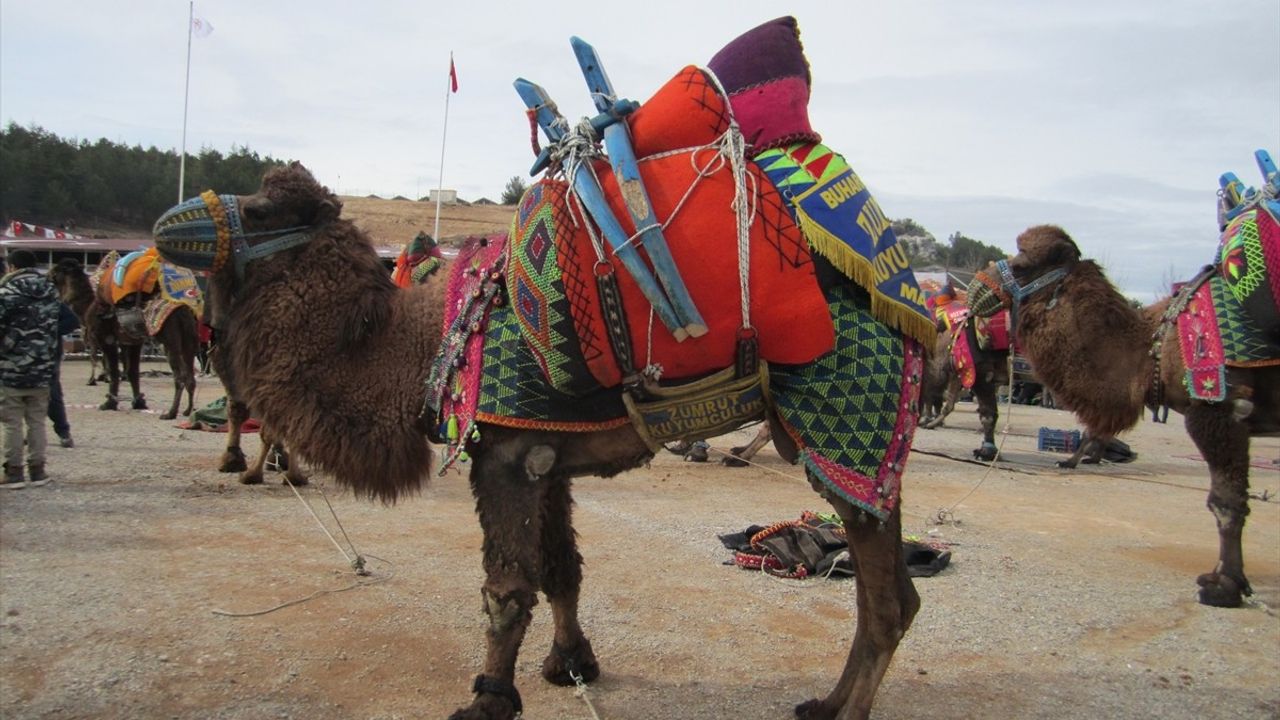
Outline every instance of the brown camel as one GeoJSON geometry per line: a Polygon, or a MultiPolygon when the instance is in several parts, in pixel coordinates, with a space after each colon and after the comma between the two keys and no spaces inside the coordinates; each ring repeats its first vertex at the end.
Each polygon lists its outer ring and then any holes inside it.
{"type": "Polygon", "coordinates": [[[95,293],[83,266],[79,261],[72,258],[65,258],[57,263],[49,272],[50,279],[58,290],[61,300],[75,312],[81,323],[84,346],[89,359],[90,372],[87,385],[97,385],[97,368],[99,353],[93,334],[87,328],[89,309],[95,298],[95,293]]]}
{"type": "Polygon", "coordinates": [[[1034,226],[1017,239],[1018,254],[1007,261],[1015,286],[1001,282],[998,270],[990,268],[980,273],[969,299],[975,312],[989,311],[1021,295],[1016,312],[1017,340],[1060,407],[1074,411],[1090,438],[1064,466],[1074,467],[1084,454],[1099,455],[1108,440],[1136,424],[1145,405],[1154,410],[1162,403],[1184,415],[1186,430],[1210,466],[1211,486],[1207,503],[1217,522],[1220,542],[1218,563],[1214,571],[1198,577],[1200,602],[1219,607],[1236,607],[1252,591],[1244,573],[1241,538],[1248,512],[1249,437],[1280,433],[1280,366],[1226,368],[1227,394],[1223,402],[1209,402],[1191,398],[1184,384],[1185,371],[1174,324],[1161,321],[1170,298],[1139,311],[1114,288],[1094,261],[1081,259],[1080,251],[1067,233],[1057,226],[1034,226]]]}
{"type": "MultiPolygon", "coordinates": [[[[107,399],[98,407],[102,410],[116,410],[118,406],[121,363],[131,387],[133,409],[146,409],[147,405],[139,386],[142,348],[148,336],[141,320],[142,310],[155,296],[133,293],[113,305],[97,296],[88,309],[85,326],[102,352],[109,379],[107,399]]],[[[183,415],[190,415],[193,409],[196,382],[194,365],[197,345],[196,315],[188,306],[179,304],[164,321],[156,337],[164,349],[174,380],[174,396],[170,408],[159,416],[168,421],[177,417],[184,389],[188,397],[183,415]]]]}
{"type": "MultiPolygon", "coordinates": [[[[237,386],[265,423],[279,429],[294,451],[360,495],[391,502],[420,488],[432,462],[422,399],[432,360],[440,348],[445,284],[443,273],[420,286],[396,289],[366,235],[340,214],[341,201],[297,163],[268,172],[258,193],[241,197],[206,195],[172,209],[157,224],[157,247],[172,262],[212,271],[210,297],[225,320],[221,342],[237,386]],[[272,252],[229,261],[230,249],[210,231],[201,250],[171,219],[200,209],[202,202],[212,220],[234,213],[246,238],[271,245],[272,252]]],[[[488,651],[472,704],[452,716],[459,719],[510,720],[522,707],[514,682],[517,655],[540,589],[551,604],[555,639],[541,669],[545,680],[567,686],[599,677],[599,665],[577,616],[582,563],[572,522],[571,480],[581,476],[611,476],[647,462],[653,453],[631,425],[583,433],[512,428],[484,423],[470,446],[470,481],[483,531],[484,609],[489,618],[488,651]]],[[[824,492],[845,522],[858,576],[855,638],[840,680],[825,699],[806,702],[795,710],[800,718],[867,718],[878,686],[920,603],[902,557],[900,511],[896,503],[883,522],[871,521],[850,502],[824,492]]],[[[785,432],[774,432],[784,455],[796,453],[785,432]]]]}

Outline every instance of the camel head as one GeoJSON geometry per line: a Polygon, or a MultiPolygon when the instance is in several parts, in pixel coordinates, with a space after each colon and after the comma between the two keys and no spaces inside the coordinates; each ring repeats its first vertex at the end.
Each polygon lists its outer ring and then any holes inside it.
{"type": "Polygon", "coordinates": [[[987,268],[976,273],[969,289],[968,302],[972,313],[980,317],[988,317],[1003,309],[1008,309],[1026,297],[1061,280],[1081,258],[1078,246],[1061,227],[1050,225],[1042,225],[1029,228],[1017,237],[1018,254],[1004,261],[989,264],[987,268]]]}
{"type": "Polygon", "coordinates": [[[168,262],[216,276],[225,269],[234,268],[237,276],[243,276],[248,263],[309,241],[314,229],[340,217],[342,202],[325,187],[319,184],[304,166],[296,162],[286,166],[272,169],[264,177],[260,188],[255,194],[243,196],[221,195],[209,190],[170,209],[158,219],[152,231],[159,254],[168,262]]]}
{"type": "Polygon", "coordinates": [[[65,258],[57,262],[50,270],[48,276],[64,301],[69,298],[75,286],[71,284],[78,278],[83,278],[85,274],[83,266],[80,261],[73,258],[65,258]]]}

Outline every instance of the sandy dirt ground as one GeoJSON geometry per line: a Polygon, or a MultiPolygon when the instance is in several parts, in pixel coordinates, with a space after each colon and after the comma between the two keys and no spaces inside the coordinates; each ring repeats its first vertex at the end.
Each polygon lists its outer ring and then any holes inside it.
{"type": "MultiPolygon", "coordinates": [[[[354,499],[323,479],[300,494],[341,543],[344,531],[374,573],[358,579],[303,503],[273,475],[265,486],[243,486],[214,468],[225,435],[179,428],[157,417],[172,395],[168,377],[148,376],[143,385],[154,410],[99,412],[102,387],[85,387],[86,364],[69,361],[64,372],[76,447],[50,449],[51,486],[5,492],[0,498],[0,712],[3,718],[442,718],[470,700],[470,685],[481,664],[485,618],[481,610],[480,532],[464,475],[438,477],[421,495],[391,508],[354,499]]],[[[1059,718],[1280,718],[1280,468],[1280,439],[1254,440],[1253,510],[1246,533],[1246,566],[1256,594],[1248,608],[1221,611],[1196,604],[1194,577],[1214,566],[1218,536],[1204,502],[1208,474],[1175,415],[1167,426],[1144,421],[1126,438],[1141,457],[1131,464],[1062,472],[1051,465],[1062,455],[1036,452],[1036,429],[1076,427],[1069,413],[1015,405],[1003,447],[1007,462],[992,471],[964,459],[977,440],[974,405],[962,403],[943,429],[919,432],[906,476],[905,530],[952,546],[952,565],[937,577],[917,579],[924,607],[897,653],[872,714],[877,720],[1059,718]]],[[[539,604],[516,672],[528,718],[578,720],[788,718],[795,703],[829,691],[852,639],[853,580],[788,581],[731,567],[717,535],[826,508],[800,475],[769,448],[746,470],[687,463],[669,453],[618,479],[578,481],[576,519],[586,562],[582,614],[604,672],[583,698],[542,681],[537,670],[551,643],[548,608],[539,604]]],[[[202,378],[197,406],[221,395],[215,378],[202,378]]],[[[742,431],[714,444],[725,449],[751,436],[742,431]]]]}

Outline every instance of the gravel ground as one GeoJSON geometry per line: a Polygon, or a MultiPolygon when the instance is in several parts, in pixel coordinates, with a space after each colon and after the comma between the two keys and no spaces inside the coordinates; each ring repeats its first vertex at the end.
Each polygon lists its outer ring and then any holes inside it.
{"type": "MultiPolygon", "coordinates": [[[[374,572],[354,589],[355,580],[343,555],[278,475],[262,486],[244,487],[214,469],[224,435],[180,429],[151,411],[97,412],[103,389],[84,386],[85,364],[70,361],[64,373],[76,448],[50,450],[52,485],[0,495],[0,716],[7,718],[442,718],[466,702],[483,654],[479,528],[463,475],[439,477],[421,496],[391,507],[355,500],[327,483],[301,494],[340,542],[344,531],[374,572]]],[[[907,531],[952,544],[953,564],[939,576],[916,580],[924,605],[884,681],[874,719],[1048,718],[1280,718],[1280,469],[1253,469],[1254,504],[1244,548],[1256,603],[1238,611],[1197,605],[1194,578],[1214,565],[1217,543],[1213,520],[1203,505],[1208,473],[1175,417],[1169,426],[1144,422],[1126,438],[1141,457],[1135,463],[1068,472],[1051,467],[1061,455],[1035,452],[1037,427],[1075,428],[1069,413],[1015,406],[1003,464],[995,471],[961,460],[976,443],[974,406],[963,402],[943,429],[919,432],[903,495],[907,531]],[[950,509],[949,523],[934,524],[939,509],[950,509]]],[[[578,482],[576,517],[587,567],[581,612],[604,672],[584,700],[541,681],[537,671],[551,640],[548,609],[540,604],[517,669],[528,718],[624,720],[788,717],[794,704],[827,691],[843,663],[852,634],[853,580],[786,581],[724,565],[729,556],[715,536],[825,508],[795,468],[782,463],[770,447],[746,470],[685,463],[670,454],[619,478],[578,482]]],[[[152,407],[166,407],[172,385],[166,376],[143,380],[152,407]]],[[[1280,459],[1280,440],[1255,440],[1255,462],[1280,459]]],[[[215,378],[202,378],[197,406],[221,395],[215,378]]],[[[749,429],[715,443],[724,449],[751,436],[749,429]]]]}

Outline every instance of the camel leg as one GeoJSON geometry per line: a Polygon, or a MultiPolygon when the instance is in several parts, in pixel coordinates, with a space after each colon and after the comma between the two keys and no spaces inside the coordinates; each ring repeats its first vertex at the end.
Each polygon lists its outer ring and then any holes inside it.
{"type": "Polygon", "coordinates": [[[549,479],[542,506],[541,563],[541,587],[549,602],[554,623],[553,645],[542,666],[542,675],[548,682],[563,686],[574,686],[578,677],[584,682],[591,682],[598,678],[600,670],[589,640],[585,636],[579,623],[578,611],[582,558],[576,547],[576,534],[572,525],[572,508],[571,485],[569,479],[549,479]]]}
{"type": "Polygon", "coordinates": [[[731,448],[730,455],[721,459],[724,465],[732,467],[743,467],[749,465],[748,461],[753,458],[755,454],[771,441],[771,431],[770,426],[767,421],[762,423],[756,435],[748,445],[731,448]]]}
{"type": "Polygon", "coordinates": [[[994,441],[994,435],[999,415],[996,383],[980,378],[975,384],[973,389],[978,405],[978,413],[983,435],[983,441],[981,446],[973,451],[974,457],[979,460],[990,461],[998,459],[998,450],[994,441]]]}
{"type": "Polygon", "coordinates": [[[1199,600],[1203,604],[1219,607],[1239,607],[1243,595],[1252,595],[1252,590],[1243,569],[1242,535],[1248,514],[1249,462],[1249,436],[1247,426],[1232,418],[1232,409],[1229,403],[1210,404],[1196,403],[1185,414],[1186,429],[1210,467],[1211,485],[1206,507],[1214,514],[1219,534],[1219,559],[1214,571],[1198,576],[1199,600]]]}
{"type": "Polygon", "coordinates": [[[920,599],[909,576],[902,553],[900,513],[897,507],[886,522],[880,523],[841,500],[830,500],[844,521],[856,574],[856,629],[853,644],[838,682],[827,698],[810,700],[795,707],[795,717],[805,720],[867,720],[875,695],[897,647],[919,609],[920,599]]]}
{"type": "Polygon", "coordinates": [[[1100,462],[1102,455],[1109,440],[1102,438],[1097,438],[1089,436],[1084,439],[1071,457],[1057,463],[1058,467],[1066,469],[1075,469],[1082,460],[1087,464],[1096,464],[1100,462]]]}
{"type": "Polygon", "coordinates": [[[97,385],[97,372],[98,352],[97,348],[86,339],[85,342],[85,348],[89,358],[89,364],[90,370],[89,379],[86,385],[93,386],[97,385]]]}
{"type": "Polygon", "coordinates": [[[958,377],[953,374],[948,381],[941,407],[935,415],[920,425],[925,429],[935,429],[942,426],[947,416],[952,413],[961,393],[962,386],[958,377]]]}
{"type": "Polygon", "coordinates": [[[227,405],[227,445],[220,459],[218,468],[220,472],[243,472],[248,468],[245,456],[240,446],[241,440],[241,426],[249,417],[249,410],[246,404],[228,398],[227,405]]]}
{"type": "Polygon", "coordinates": [[[108,392],[106,400],[99,406],[99,410],[118,410],[118,395],[120,380],[120,359],[119,346],[112,342],[103,343],[102,351],[103,355],[103,363],[108,375],[108,392]]]}
{"type": "Polygon", "coordinates": [[[140,389],[140,373],[142,345],[134,345],[125,347],[126,370],[133,397],[131,407],[136,410],[142,410],[147,409],[145,398],[140,389]]]}
{"type": "Polygon", "coordinates": [[[290,458],[281,438],[269,430],[269,426],[263,425],[259,431],[262,448],[262,452],[258,463],[260,469],[264,467],[269,459],[273,459],[271,469],[284,472],[285,478],[281,483],[297,487],[309,484],[309,478],[290,458]]]}
{"type": "MultiPolygon", "coordinates": [[[[181,402],[182,394],[188,383],[189,367],[185,372],[182,366],[182,360],[178,352],[167,352],[167,358],[173,378],[174,388],[174,396],[170,408],[159,416],[163,420],[171,420],[176,418],[181,402]]],[[[194,389],[194,380],[189,383],[194,389]]],[[[191,414],[189,406],[186,414],[191,414]]]]}
{"type": "Polygon", "coordinates": [[[483,669],[472,686],[476,696],[470,706],[456,710],[450,720],[512,720],[522,709],[520,697],[514,685],[514,671],[520,646],[531,621],[541,577],[540,563],[542,552],[544,494],[547,483],[542,473],[530,472],[527,461],[542,448],[555,455],[547,446],[538,446],[527,451],[517,438],[502,444],[493,444],[474,456],[470,479],[483,532],[483,565],[487,576],[482,588],[483,605],[490,624],[486,633],[487,651],[483,669]]]}

